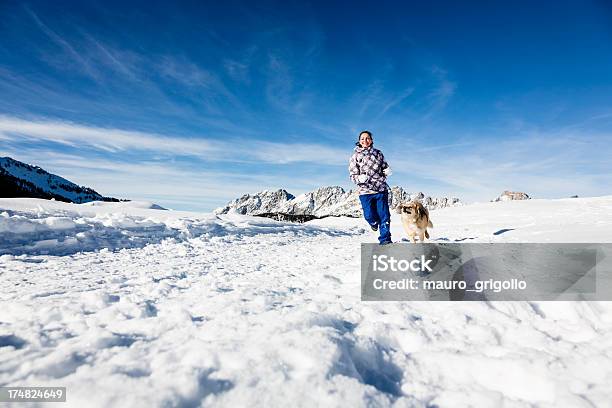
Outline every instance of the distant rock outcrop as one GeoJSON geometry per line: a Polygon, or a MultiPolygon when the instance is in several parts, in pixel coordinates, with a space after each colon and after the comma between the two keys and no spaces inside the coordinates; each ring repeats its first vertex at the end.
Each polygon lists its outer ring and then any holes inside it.
{"type": "Polygon", "coordinates": [[[391,209],[395,209],[401,202],[420,201],[424,206],[430,210],[461,205],[459,198],[454,197],[450,198],[446,197],[435,197],[425,196],[422,192],[414,193],[408,193],[404,191],[402,187],[396,186],[392,186],[390,193],[390,202],[389,204],[391,209]]]}
{"type": "MultiPolygon", "coordinates": [[[[265,191],[253,194],[247,194],[230,202],[225,206],[214,210],[218,214],[224,214],[231,212],[247,215],[263,216],[279,220],[299,222],[303,222],[318,218],[333,216],[362,217],[362,211],[358,193],[354,191],[345,191],[342,187],[336,186],[322,187],[310,192],[295,197],[283,189],[271,192],[265,191]]],[[[406,193],[401,187],[395,186],[390,189],[389,203],[392,210],[401,202],[420,200],[428,209],[433,209],[459,205],[461,201],[457,198],[433,198],[420,193],[406,193]]]]}
{"type": "Polygon", "coordinates": [[[275,212],[276,209],[288,201],[294,199],[295,197],[282,188],[276,191],[264,191],[253,194],[246,194],[228,203],[225,207],[217,208],[214,213],[224,214],[230,212],[230,211],[245,215],[261,215],[275,212]]]}
{"type": "Polygon", "coordinates": [[[523,200],[527,200],[531,198],[525,193],[521,192],[504,191],[501,195],[494,200],[496,202],[502,201],[523,200]]]}
{"type": "Polygon", "coordinates": [[[91,188],[80,186],[54,174],[50,173],[39,167],[30,165],[13,159],[9,157],[0,157],[0,197],[6,198],[23,197],[50,199],[67,202],[80,203],[95,201],[121,201],[111,197],[104,197],[91,188]]]}

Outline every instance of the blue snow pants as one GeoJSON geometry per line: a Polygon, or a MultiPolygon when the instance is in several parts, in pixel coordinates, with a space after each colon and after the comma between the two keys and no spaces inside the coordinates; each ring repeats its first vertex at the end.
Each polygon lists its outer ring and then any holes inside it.
{"type": "Polygon", "coordinates": [[[372,226],[378,226],[380,235],[379,236],[379,242],[382,243],[391,241],[390,224],[390,213],[388,203],[388,192],[381,192],[374,194],[364,194],[359,196],[365,219],[372,226]]]}

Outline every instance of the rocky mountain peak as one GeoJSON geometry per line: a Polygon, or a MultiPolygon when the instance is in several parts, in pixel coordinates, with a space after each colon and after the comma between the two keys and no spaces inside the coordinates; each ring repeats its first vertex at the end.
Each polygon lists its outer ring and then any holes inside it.
{"type": "MultiPolygon", "coordinates": [[[[340,186],[325,186],[295,197],[284,189],[280,189],[273,192],[265,191],[253,194],[246,194],[241,197],[230,202],[226,206],[216,209],[214,213],[221,214],[232,212],[248,215],[264,216],[276,219],[303,222],[311,219],[332,216],[362,217],[362,212],[358,193],[352,190],[346,191],[340,186]]],[[[462,204],[458,198],[436,197],[425,196],[422,192],[414,193],[406,193],[402,187],[396,186],[390,188],[389,199],[390,208],[393,209],[402,202],[417,200],[421,201],[427,208],[432,209],[447,207],[462,204]]]]}
{"type": "Polygon", "coordinates": [[[77,203],[82,203],[94,201],[120,201],[111,197],[105,197],[94,190],[84,186],[80,186],[64,178],[46,171],[40,167],[27,164],[8,157],[0,157],[0,197],[28,197],[48,199],[53,199],[61,201],[77,203]]]}
{"type": "Polygon", "coordinates": [[[506,190],[501,195],[497,197],[494,201],[498,202],[501,201],[524,200],[530,199],[529,195],[523,192],[514,192],[506,190]]]}
{"type": "Polygon", "coordinates": [[[216,209],[215,213],[224,214],[230,212],[234,212],[245,215],[258,215],[268,213],[273,211],[281,205],[295,198],[294,196],[283,189],[279,189],[274,191],[269,191],[267,190],[253,194],[246,194],[230,202],[224,207],[216,209]]]}

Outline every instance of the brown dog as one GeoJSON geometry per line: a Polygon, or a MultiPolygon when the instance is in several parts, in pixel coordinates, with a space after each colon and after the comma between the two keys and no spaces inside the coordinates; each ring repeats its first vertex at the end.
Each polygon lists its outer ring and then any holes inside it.
{"type": "Polygon", "coordinates": [[[429,238],[429,234],[427,228],[433,228],[433,225],[429,218],[429,213],[426,207],[424,207],[422,203],[418,201],[411,201],[413,202],[399,204],[396,209],[397,213],[401,214],[401,219],[404,229],[412,242],[416,243],[415,236],[419,235],[420,242],[424,242],[425,238],[429,238]]]}

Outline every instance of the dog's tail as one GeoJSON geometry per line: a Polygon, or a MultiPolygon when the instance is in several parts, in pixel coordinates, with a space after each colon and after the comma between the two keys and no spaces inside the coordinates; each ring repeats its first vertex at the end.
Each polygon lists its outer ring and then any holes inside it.
{"type": "Polygon", "coordinates": [[[428,222],[428,226],[429,228],[433,228],[434,227],[431,221],[429,219],[428,222]]]}
{"type": "Polygon", "coordinates": [[[429,234],[427,230],[425,232],[425,236],[428,240],[430,236],[429,235],[429,234]]]}

